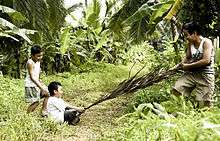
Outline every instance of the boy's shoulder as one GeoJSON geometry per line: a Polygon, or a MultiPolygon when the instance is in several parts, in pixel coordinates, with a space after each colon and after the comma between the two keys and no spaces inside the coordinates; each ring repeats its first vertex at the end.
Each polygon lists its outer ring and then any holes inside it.
{"type": "Polygon", "coordinates": [[[27,60],[27,64],[40,64],[40,62],[39,61],[35,62],[34,62],[31,58],[27,60]]]}
{"type": "Polygon", "coordinates": [[[51,103],[56,104],[62,104],[64,102],[63,99],[57,97],[51,96],[48,98],[48,103],[49,103],[53,104],[51,103]]]}
{"type": "Polygon", "coordinates": [[[62,99],[59,98],[54,96],[49,96],[48,100],[54,101],[58,101],[62,99]]]}
{"type": "Polygon", "coordinates": [[[31,58],[27,60],[27,64],[33,64],[34,62],[31,58]]]}

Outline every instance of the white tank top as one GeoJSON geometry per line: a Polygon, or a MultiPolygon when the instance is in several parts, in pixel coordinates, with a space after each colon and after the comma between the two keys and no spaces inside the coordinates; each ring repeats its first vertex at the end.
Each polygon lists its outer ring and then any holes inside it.
{"type": "Polygon", "coordinates": [[[204,39],[201,35],[200,38],[202,40],[200,44],[198,49],[194,47],[196,46],[192,45],[191,46],[191,52],[192,58],[194,61],[198,61],[198,60],[202,59],[203,55],[203,46],[205,39],[205,37],[204,39]]]}
{"type": "MultiPolygon", "coordinates": [[[[206,39],[207,38],[205,38],[201,36],[200,35],[201,42],[199,46],[199,48],[194,48],[196,47],[192,44],[190,48],[191,52],[192,59],[191,62],[196,62],[202,59],[203,57],[204,50],[203,47],[204,43],[206,39]]],[[[197,68],[190,70],[193,72],[202,72],[210,74],[213,74],[214,72],[214,51],[212,48],[211,56],[211,60],[210,64],[207,64],[209,65],[203,67],[197,68]]]]}
{"type": "MultiPolygon", "coordinates": [[[[33,68],[32,70],[33,76],[36,80],[39,80],[40,72],[41,71],[40,66],[40,62],[35,62],[31,59],[30,58],[27,62],[27,64],[32,64],[33,68]]],[[[37,85],[31,80],[30,75],[28,69],[27,70],[25,81],[25,87],[37,87],[37,85]]]]}

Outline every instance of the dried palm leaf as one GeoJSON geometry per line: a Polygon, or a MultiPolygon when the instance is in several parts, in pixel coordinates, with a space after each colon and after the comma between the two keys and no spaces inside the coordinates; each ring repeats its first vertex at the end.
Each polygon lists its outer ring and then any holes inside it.
{"type": "Polygon", "coordinates": [[[178,70],[177,68],[166,70],[155,68],[157,69],[155,69],[149,73],[139,77],[137,77],[137,75],[140,71],[134,75],[134,76],[129,79],[125,80],[118,85],[115,89],[108,94],[103,96],[98,100],[92,104],[85,108],[85,110],[86,110],[104,101],[116,98],[116,97],[124,95],[133,93],[139,90],[139,89],[143,89],[161,81],[164,79],[169,78],[174,75],[178,72],[178,70]]]}

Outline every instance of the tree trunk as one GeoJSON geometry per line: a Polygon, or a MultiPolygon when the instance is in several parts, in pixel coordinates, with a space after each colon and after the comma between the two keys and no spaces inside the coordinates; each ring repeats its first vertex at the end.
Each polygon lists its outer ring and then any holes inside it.
{"type": "Polygon", "coordinates": [[[3,62],[3,55],[0,55],[0,76],[4,75],[3,74],[2,72],[3,62]]]}
{"type": "Polygon", "coordinates": [[[15,49],[15,53],[16,65],[16,73],[15,77],[21,79],[21,75],[20,64],[20,52],[21,44],[19,43],[14,44],[16,45],[15,49]]]}
{"type": "Polygon", "coordinates": [[[88,3],[88,2],[89,1],[85,0],[85,5],[87,9],[88,3]]]}
{"type": "MultiPolygon", "coordinates": [[[[179,54],[179,50],[177,44],[177,42],[174,42],[173,44],[174,50],[176,54],[175,59],[175,63],[177,63],[181,61],[180,55],[179,54]]],[[[171,20],[171,24],[172,34],[173,42],[175,40],[176,34],[177,33],[176,30],[177,28],[173,20],[171,20]]]]}

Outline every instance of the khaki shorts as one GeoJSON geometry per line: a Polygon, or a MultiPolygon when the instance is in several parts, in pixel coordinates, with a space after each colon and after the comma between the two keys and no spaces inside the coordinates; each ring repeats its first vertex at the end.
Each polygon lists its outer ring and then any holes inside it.
{"type": "Polygon", "coordinates": [[[174,87],[173,88],[183,95],[186,96],[191,96],[192,91],[194,91],[196,97],[195,97],[197,101],[213,101],[214,83],[215,81],[214,74],[207,74],[185,73],[184,75],[177,80],[174,87]]]}
{"type": "Polygon", "coordinates": [[[40,101],[40,94],[41,92],[39,88],[37,87],[25,87],[25,98],[26,102],[31,103],[35,102],[40,101]]]}

